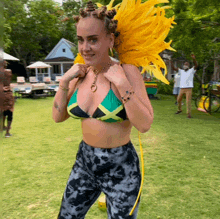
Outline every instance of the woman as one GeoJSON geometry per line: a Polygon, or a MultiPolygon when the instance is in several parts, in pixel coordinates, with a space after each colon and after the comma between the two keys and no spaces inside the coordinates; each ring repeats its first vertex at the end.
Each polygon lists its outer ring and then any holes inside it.
{"type": "Polygon", "coordinates": [[[132,216],[128,216],[138,196],[141,179],[138,156],[130,140],[130,134],[132,126],[135,126],[140,132],[144,133],[149,130],[153,121],[153,110],[147,95],[143,80],[138,68],[132,65],[125,64],[121,65],[111,60],[109,56],[109,49],[113,49],[117,25],[112,19],[115,15],[115,11],[107,12],[105,7],[96,10],[90,1],[86,9],[80,11],[80,17],[76,17],[77,25],[78,48],[86,64],[77,64],[67,71],[60,82],[59,89],[55,97],[53,109],[53,118],[55,122],[62,122],[70,117],[77,118],[81,118],[82,133],[83,137],[79,147],[76,161],[71,172],[63,198],[60,212],[58,218],[63,219],[84,218],[86,213],[99,196],[101,192],[105,192],[108,212],[108,218],[122,218],[124,219],[137,217],[138,205],[132,216]]]}

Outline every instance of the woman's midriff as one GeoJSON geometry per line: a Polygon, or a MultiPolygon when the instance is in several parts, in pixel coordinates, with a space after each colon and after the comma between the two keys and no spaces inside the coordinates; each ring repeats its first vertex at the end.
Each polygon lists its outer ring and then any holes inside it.
{"type": "Polygon", "coordinates": [[[87,143],[88,145],[99,148],[113,148],[121,146],[127,144],[130,140],[130,134],[132,126],[128,119],[122,122],[118,122],[110,123],[91,118],[87,118],[89,119],[83,119],[81,123],[82,127],[83,141],[87,143]]]}

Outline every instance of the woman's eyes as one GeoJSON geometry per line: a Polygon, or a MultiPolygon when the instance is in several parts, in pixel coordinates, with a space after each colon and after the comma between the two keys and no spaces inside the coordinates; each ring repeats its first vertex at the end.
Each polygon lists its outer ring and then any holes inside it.
{"type": "Polygon", "coordinates": [[[81,43],[83,42],[83,40],[79,38],[78,37],[78,42],[81,43]]]}
{"type": "Polygon", "coordinates": [[[91,39],[89,40],[93,43],[96,43],[97,41],[97,39],[91,39]]]}
{"type": "MultiPolygon", "coordinates": [[[[99,40],[95,39],[88,39],[88,41],[92,43],[95,43],[99,40]]],[[[78,41],[79,43],[83,43],[84,40],[82,39],[78,39],[78,41]]]]}

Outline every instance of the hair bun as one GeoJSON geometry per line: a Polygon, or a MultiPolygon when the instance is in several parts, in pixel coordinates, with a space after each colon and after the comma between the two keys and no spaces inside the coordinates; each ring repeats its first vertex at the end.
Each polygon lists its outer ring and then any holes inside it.
{"type": "Polygon", "coordinates": [[[110,11],[107,11],[106,16],[110,19],[112,19],[116,14],[116,10],[114,9],[110,11]]]}
{"type": "Polygon", "coordinates": [[[106,6],[102,6],[100,10],[98,10],[98,18],[100,19],[104,19],[105,15],[106,17],[106,13],[107,7],[106,6]]]}
{"type": "Polygon", "coordinates": [[[115,30],[114,36],[117,38],[120,34],[120,32],[116,31],[115,30]]]}
{"type": "Polygon", "coordinates": [[[66,17],[60,21],[65,22],[70,20],[70,18],[66,17]]]}
{"type": "Polygon", "coordinates": [[[88,3],[87,1],[87,6],[86,11],[91,12],[91,11],[95,11],[95,7],[93,3],[91,2],[93,1],[89,1],[88,3]]]}
{"type": "Polygon", "coordinates": [[[78,23],[79,19],[79,16],[73,15],[73,17],[72,17],[74,20],[75,21],[78,23]]]}
{"type": "Polygon", "coordinates": [[[87,12],[82,9],[81,8],[79,12],[80,14],[83,18],[87,17],[87,12]]]}

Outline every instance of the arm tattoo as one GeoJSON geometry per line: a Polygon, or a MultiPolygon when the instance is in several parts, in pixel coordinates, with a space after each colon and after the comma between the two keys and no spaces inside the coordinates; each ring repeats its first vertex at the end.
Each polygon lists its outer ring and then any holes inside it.
{"type": "Polygon", "coordinates": [[[58,112],[62,112],[61,111],[57,103],[55,101],[54,104],[55,110],[56,108],[58,112]]]}
{"type": "Polygon", "coordinates": [[[79,72],[77,72],[73,75],[72,79],[76,78],[79,74],[79,72]]]}

